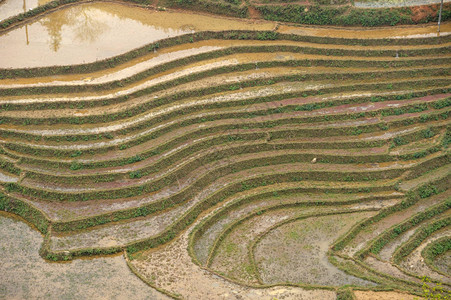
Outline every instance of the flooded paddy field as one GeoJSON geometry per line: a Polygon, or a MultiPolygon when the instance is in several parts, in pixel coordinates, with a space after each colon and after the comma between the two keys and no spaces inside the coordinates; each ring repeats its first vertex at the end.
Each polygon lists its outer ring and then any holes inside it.
{"type": "Polygon", "coordinates": [[[51,1],[52,0],[21,0],[23,1],[17,0],[2,0],[4,1],[0,1],[0,21],[27,11],[43,5],[51,1]]]}
{"type": "MultiPolygon", "coordinates": [[[[30,19],[0,35],[0,210],[8,212],[0,216],[0,298],[125,299],[341,299],[344,294],[357,299],[401,299],[422,296],[422,275],[443,284],[443,293],[451,292],[449,250],[432,257],[426,250],[450,236],[450,111],[451,101],[450,68],[451,23],[442,23],[442,33],[437,36],[435,24],[371,29],[303,26],[253,19],[242,20],[176,11],[161,11],[117,3],[95,2],[69,5],[30,19]]],[[[0,6],[1,14],[16,14],[17,2],[6,0],[0,6]]],[[[45,3],[27,3],[31,7],[45,3]]]]}
{"type": "MultiPolygon", "coordinates": [[[[241,30],[272,30],[277,27],[275,22],[261,20],[257,21],[245,21],[185,13],[156,11],[113,3],[86,3],[60,9],[0,36],[0,68],[40,67],[45,66],[80,64],[90,63],[115,56],[162,39],[190,33],[206,31],[241,30]]],[[[359,29],[355,30],[332,28],[324,29],[320,27],[306,28],[295,26],[280,25],[275,32],[313,36],[343,38],[401,38],[430,36],[436,34],[436,27],[429,25],[418,27],[407,27],[400,29],[359,29]]],[[[451,24],[443,24],[441,35],[447,35],[451,29],[451,24]]]]}

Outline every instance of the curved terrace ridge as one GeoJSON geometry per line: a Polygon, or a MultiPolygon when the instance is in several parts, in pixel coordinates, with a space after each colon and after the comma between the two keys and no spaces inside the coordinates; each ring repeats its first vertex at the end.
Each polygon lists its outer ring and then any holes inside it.
{"type": "MultiPolygon", "coordinates": [[[[451,277],[445,261],[449,254],[451,196],[449,192],[451,168],[449,146],[451,139],[449,116],[451,103],[449,35],[395,39],[391,31],[373,38],[359,38],[360,29],[330,38],[321,29],[277,26],[274,30],[251,30],[249,21],[237,30],[198,31],[155,41],[134,50],[93,63],[33,68],[0,68],[0,210],[22,217],[45,236],[38,254],[49,261],[65,261],[90,256],[123,253],[130,270],[147,283],[174,298],[195,299],[236,297],[232,294],[251,299],[270,296],[331,299],[354,295],[354,291],[397,290],[421,296],[425,275],[429,286],[440,283],[444,294],[451,292],[451,277]]],[[[275,6],[251,0],[258,11],[273,11],[275,6]]],[[[74,2],[59,1],[48,4],[54,8],[74,2]]],[[[25,16],[31,18],[39,8],[25,16]]]]}

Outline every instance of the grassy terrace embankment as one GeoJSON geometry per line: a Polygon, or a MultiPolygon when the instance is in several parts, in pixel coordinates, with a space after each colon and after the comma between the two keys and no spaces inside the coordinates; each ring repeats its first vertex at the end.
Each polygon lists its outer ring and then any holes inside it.
{"type": "Polygon", "coordinates": [[[147,282],[172,294],[183,289],[184,279],[172,285],[166,281],[168,273],[188,265],[251,287],[291,285],[334,291],[345,285],[363,289],[400,289],[419,294],[422,285],[418,270],[450,289],[449,276],[434,263],[448,252],[449,222],[450,136],[449,109],[451,102],[449,36],[405,39],[371,39],[316,37],[273,32],[230,31],[226,32],[200,32],[160,41],[111,59],[86,65],[0,70],[0,209],[17,214],[35,225],[46,236],[39,254],[50,260],[68,260],[81,256],[126,252],[129,266],[147,282]],[[162,249],[183,249],[183,266],[171,265],[157,276],[148,270],[158,269],[155,257],[162,249]],[[197,49],[210,43],[217,47],[194,51],[187,58],[177,55],[179,44],[197,49]],[[306,273],[299,275],[297,261],[305,261],[306,273]],[[410,261],[418,262],[423,254],[426,262],[410,268],[410,261]],[[165,57],[163,61],[150,62],[164,50],[165,57]],[[85,76],[93,76],[87,84],[81,79],[85,76]]]}

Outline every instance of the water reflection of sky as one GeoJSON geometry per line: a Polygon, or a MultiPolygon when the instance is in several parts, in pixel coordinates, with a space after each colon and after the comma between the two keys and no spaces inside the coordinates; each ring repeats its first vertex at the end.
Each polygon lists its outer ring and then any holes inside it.
{"type": "Polygon", "coordinates": [[[51,1],[52,0],[4,0],[4,1],[0,3],[0,20],[3,20],[8,18],[25,12],[29,10],[45,4],[51,1]]]}
{"type": "Polygon", "coordinates": [[[152,15],[156,13],[115,4],[90,4],[70,7],[48,15],[31,24],[12,31],[0,37],[0,67],[10,67],[77,64],[78,63],[91,62],[120,54],[130,50],[157,40],[194,31],[188,25],[183,28],[152,24],[152,15]]]}

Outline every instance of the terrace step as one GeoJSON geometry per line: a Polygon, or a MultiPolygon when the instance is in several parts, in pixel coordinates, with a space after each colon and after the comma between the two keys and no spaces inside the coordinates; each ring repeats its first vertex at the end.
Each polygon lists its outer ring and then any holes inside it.
{"type": "Polygon", "coordinates": [[[417,187],[421,184],[429,182],[438,180],[439,179],[446,179],[449,183],[451,179],[451,164],[448,164],[440,168],[435,169],[417,178],[410,180],[403,181],[399,186],[400,190],[403,191],[408,191],[413,189],[417,187]]]}
{"type": "MultiPolygon", "coordinates": [[[[326,128],[329,130],[338,130],[339,128],[350,127],[358,125],[363,125],[371,126],[371,123],[377,123],[379,120],[374,117],[361,118],[363,120],[344,120],[332,122],[322,122],[329,109],[319,109],[319,111],[312,113],[299,112],[274,114],[248,119],[243,119],[242,124],[236,125],[236,119],[228,119],[211,121],[200,125],[195,123],[168,133],[172,137],[178,132],[188,133],[199,132],[206,133],[207,128],[211,128],[225,132],[233,132],[232,128],[237,126],[236,133],[245,131],[241,129],[265,127],[266,122],[273,122],[277,128],[291,127],[283,124],[295,123],[298,128],[307,131],[311,131],[320,128],[326,128]],[[313,120],[317,117],[317,119],[313,126],[303,122],[313,120]],[[293,120],[300,120],[299,124],[293,120]]],[[[149,131],[148,130],[120,139],[114,139],[110,141],[94,142],[83,143],[59,144],[52,142],[44,144],[38,144],[10,143],[14,141],[4,143],[5,152],[16,145],[27,148],[34,145],[34,152],[39,151],[63,151],[73,154],[73,151],[84,151],[104,148],[109,149],[123,144],[130,143],[139,138],[145,142],[149,139],[153,130],[149,131]]],[[[427,110],[422,112],[422,115],[426,115],[431,120],[444,118],[448,112],[446,108],[445,110],[431,111],[427,110]]],[[[412,117],[412,114],[403,114],[392,123],[396,125],[403,124],[408,117],[412,117]]],[[[345,113],[334,115],[329,115],[332,119],[350,118],[345,113]]],[[[380,126],[387,126],[392,125],[388,119],[376,129],[381,130],[380,126]]],[[[178,121],[174,120],[168,123],[177,127],[178,121]]],[[[353,106],[345,108],[352,111],[353,106]]],[[[168,130],[160,128],[164,132],[168,130]]],[[[417,114],[413,116],[421,117],[417,114]]],[[[168,140],[167,135],[164,140],[168,140]]],[[[164,126],[162,124],[156,127],[164,126]]],[[[152,143],[158,142],[158,139],[152,143]]],[[[441,123],[446,124],[443,120],[441,123]]]]}
{"type": "MultiPolygon", "coordinates": [[[[382,62],[391,62],[393,66],[399,68],[408,67],[414,64],[416,67],[421,66],[425,66],[427,71],[428,65],[437,65],[439,59],[445,59],[451,56],[449,54],[415,57],[403,57],[394,58],[393,56],[383,57],[380,56],[368,58],[363,56],[342,56],[324,55],[306,54],[301,52],[297,49],[292,49],[293,52],[286,52],[282,47],[272,48],[273,52],[266,52],[271,49],[257,51],[261,53],[238,53],[229,55],[225,55],[218,58],[205,60],[199,63],[190,64],[175,68],[173,67],[168,70],[163,70],[159,76],[154,75],[155,71],[151,70],[145,71],[119,81],[115,81],[92,85],[86,82],[73,86],[69,85],[49,86],[41,84],[39,87],[26,87],[7,89],[3,89],[2,94],[7,95],[16,94],[40,94],[45,93],[56,94],[62,97],[67,97],[67,93],[84,97],[95,95],[93,92],[97,90],[97,96],[110,97],[109,94],[120,95],[132,94],[137,91],[150,87],[156,84],[198,73],[201,74],[219,68],[223,70],[227,67],[249,65],[242,69],[248,69],[250,65],[256,65],[256,69],[258,64],[264,67],[283,62],[303,61],[302,65],[311,66],[332,66],[337,65],[341,67],[352,67],[356,65],[360,67],[380,68],[386,66],[382,62]],[[109,89],[109,93],[104,91],[105,89],[109,89]]],[[[359,71],[352,68],[350,71],[359,71]]],[[[12,97],[12,99],[21,99],[16,97],[12,97]]],[[[207,78],[211,74],[205,74],[207,78]]],[[[259,70],[255,70],[256,74],[259,70]]]]}
{"type": "MultiPolygon", "coordinates": [[[[416,274],[409,273],[409,260],[419,261],[421,246],[401,265],[394,264],[396,246],[402,246],[411,232],[407,230],[387,245],[377,239],[415,216],[449,200],[449,125],[451,36],[407,40],[341,39],[323,38],[330,33],[314,28],[304,29],[311,34],[320,30],[323,37],[283,36],[283,26],[276,37],[304,39],[311,42],[281,40],[263,41],[217,39],[199,41],[203,36],[215,38],[215,32],[181,36],[151,53],[153,49],[126,54],[124,62],[111,69],[83,72],[106,67],[107,61],[92,65],[43,68],[38,73],[53,75],[0,80],[0,207],[20,215],[47,234],[40,255],[60,260],[86,255],[124,252],[127,258],[139,251],[128,263],[153,284],[172,291],[191,288],[193,281],[210,276],[206,282],[230,294],[239,286],[219,278],[223,275],[240,283],[261,287],[270,284],[292,284],[309,287],[333,287],[332,298],[344,283],[380,289],[395,288],[420,292],[421,282],[416,274]],[[313,246],[305,236],[320,242],[313,246]],[[181,45],[164,47],[179,40],[181,45]],[[167,277],[167,270],[179,272],[167,277]],[[69,75],[63,72],[82,72],[69,75]]],[[[0,70],[0,76],[32,76],[36,70],[0,70]]],[[[443,217],[447,212],[422,223],[417,228],[443,217]]],[[[212,300],[225,296],[210,293],[212,300]]],[[[340,35],[355,35],[353,29],[340,35]]]]}
{"type": "MultiPolygon", "coordinates": [[[[198,166],[199,155],[188,157],[181,163],[175,164],[166,169],[153,170],[148,173],[152,174],[147,176],[144,172],[134,178],[118,177],[113,184],[110,179],[102,182],[95,177],[77,183],[77,177],[66,176],[65,181],[61,180],[48,180],[55,176],[48,174],[45,178],[40,178],[39,174],[33,175],[33,178],[25,178],[21,185],[25,187],[32,187],[49,191],[65,191],[69,193],[86,191],[88,192],[107,189],[112,191],[118,188],[122,189],[128,186],[137,186],[151,183],[166,177],[177,176],[179,185],[185,181],[185,176],[193,178],[198,177],[190,174],[202,174],[205,170],[212,171],[229,165],[235,170],[239,170],[238,164],[248,164],[250,166],[245,168],[259,167],[261,165],[255,161],[260,158],[264,158],[268,159],[267,163],[271,164],[275,167],[279,164],[290,160],[298,164],[304,162],[303,168],[309,172],[319,173],[322,172],[335,172],[335,170],[348,174],[349,180],[371,180],[372,176],[376,179],[381,176],[376,170],[384,172],[398,173],[402,173],[413,167],[426,163],[429,161],[433,162],[436,158],[443,162],[444,156],[438,153],[422,159],[416,160],[397,162],[398,161],[379,163],[375,163],[380,156],[377,154],[365,155],[361,152],[358,156],[351,152],[346,155],[341,155],[342,162],[340,164],[327,162],[328,159],[332,159],[338,155],[337,151],[331,150],[318,150],[312,151],[284,149],[280,151],[265,151],[254,153],[243,153],[239,155],[233,155],[224,159],[216,160],[208,164],[204,164],[199,168],[188,173],[185,170],[191,162],[193,167],[198,166]],[[305,161],[309,161],[313,158],[325,163],[305,164],[305,161]],[[374,175],[363,175],[363,178],[356,177],[359,173],[366,174],[366,173],[374,175]],[[368,158],[365,162],[364,157],[371,158],[372,155],[376,158],[372,160],[368,158]],[[97,182],[96,186],[92,187],[92,182],[97,182]],[[352,165],[351,160],[357,162],[352,165]],[[358,161],[361,156],[362,160],[358,161]],[[179,173],[183,175],[175,175],[179,173]]],[[[306,171],[301,171],[301,176],[306,171]]]]}
{"type": "MultiPolygon", "coordinates": [[[[179,116],[178,121],[187,120],[201,117],[207,120],[214,116],[224,114],[228,116],[248,114],[255,117],[260,115],[266,111],[274,115],[274,110],[280,110],[279,114],[286,111],[295,111],[298,116],[306,115],[311,116],[328,114],[333,115],[344,113],[367,113],[381,111],[386,119],[385,114],[394,114],[401,115],[415,109],[419,111],[434,107],[442,102],[447,101],[451,94],[447,93],[404,100],[400,101],[396,100],[380,102],[372,102],[360,103],[360,101],[354,104],[342,104],[342,100],[343,96],[328,95],[319,97],[312,97],[288,99],[283,100],[259,103],[255,104],[251,107],[243,106],[240,102],[240,106],[224,107],[212,110],[199,107],[199,100],[193,99],[183,102],[178,111],[192,107],[198,107],[200,108],[199,110],[188,114],[184,113],[182,117],[179,116]]],[[[170,115],[174,109],[167,109],[172,106],[165,106],[155,108],[147,113],[137,117],[129,119],[125,122],[109,122],[105,126],[97,127],[87,124],[80,127],[79,133],[64,128],[59,130],[46,126],[38,125],[31,128],[29,126],[11,125],[1,131],[10,133],[35,135],[36,138],[43,136],[47,138],[60,135],[62,139],[66,135],[88,134],[117,133],[119,129],[115,128],[115,124],[128,125],[127,127],[121,127],[122,130],[128,127],[137,126],[145,121],[149,122],[150,120],[160,118],[166,115],[170,115]],[[96,128],[95,132],[92,130],[96,128]]],[[[32,142],[33,135],[29,137],[27,142],[32,142]]],[[[166,123],[174,119],[166,117],[166,123]]],[[[347,101],[353,101],[352,97],[347,101]]]]}
{"type": "MultiPolygon", "coordinates": [[[[325,286],[340,286],[344,284],[352,284],[369,287],[374,286],[374,283],[345,273],[328,262],[327,253],[329,244],[348,229],[356,222],[374,215],[376,211],[360,211],[350,208],[346,210],[344,215],[338,208],[335,215],[315,216],[286,223],[280,222],[258,237],[256,243],[252,244],[252,248],[256,266],[264,284],[274,284],[294,282],[301,282],[308,285],[325,286]],[[277,270],[276,265],[280,265],[281,269],[277,270]],[[306,272],[297,272],[301,268],[306,272]]],[[[243,224],[235,232],[241,229],[248,233],[243,224]]]]}
{"type": "MultiPolygon", "coordinates": [[[[283,150],[294,149],[298,148],[303,150],[305,154],[312,153],[318,153],[318,156],[326,156],[331,154],[329,149],[333,149],[343,145],[343,143],[350,143],[351,146],[354,140],[358,143],[366,140],[374,142],[381,141],[395,137],[400,134],[410,134],[414,132],[420,132],[423,128],[414,126],[409,128],[396,131],[386,132],[378,136],[383,140],[375,139],[375,134],[363,134],[356,138],[352,137],[338,137],[331,140],[324,138],[308,138],[309,142],[299,142],[299,139],[295,140],[291,139],[276,139],[272,140],[268,143],[259,141],[253,142],[240,142],[238,147],[231,147],[226,144],[217,146],[212,150],[219,151],[224,148],[229,150],[238,148],[247,145],[255,145],[256,149],[267,150],[278,149],[283,150]],[[336,147],[332,145],[338,143],[336,147]]],[[[114,167],[114,163],[110,163],[111,167],[106,168],[102,166],[100,157],[94,158],[98,167],[93,169],[86,164],[86,169],[78,170],[75,172],[68,169],[73,161],[39,159],[38,161],[30,156],[24,156],[25,160],[18,166],[28,171],[50,176],[57,174],[57,175],[65,177],[95,176],[112,174],[112,172],[117,172],[122,173],[136,170],[159,160],[169,155],[177,155],[177,153],[168,152],[167,154],[161,154],[142,161],[125,167],[120,162],[118,167],[114,167]],[[66,165],[67,171],[60,167],[66,165]],[[53,169],[58,166],[59,170],[53,169]],[[40,164],[36,164],[39,160],[40,164]]],[[[374,147],[369,144],[361,151],[370,151],[367,154],[369,158],[387,153],[384,147],[380,148],[374,147]]],[[[351,149],[339,150],[342,156],[355,155],[355,151],[351,149]]],[[[177,148],[181,151],[191,144],[182,144],[177,148]]],[[[91,161],[80,160],[76,160],[81,164],[89,163],[91,161]]],[[[429,123],[429,126],[424,125],[424,129],[432,128],[429,123]]],[[[394,160],[387,157],[386,161],[394,160]]],[[[135,152],[134,156],[141,153],[135,152]]],[[[145,153],[142,157],[148,157],[145,153]]],[[[14,155],[20,154],[15,151],[14,155]]],[[[363,157],[360,154],[356,157],[363,157]]],[[[111,158],[108,154],[106,157],[111,158]]]]}
{"type": "Polygon", "coordinates": [[[415,45],[377,46],[337,45],[331,44],[327,45],[303,42],[289,41],[257,41],[235,40],[209,40],[207,41],[197,41],[189,45],[193,48],[186,49],[186,45],[179,45],[167,48],[163,48],[156,53],[152,53],[125,63],[113,68],[92,73],[64,75],[59,75],[56,80],[53,76],[45,77],[6,79],[0,80],[0,88],[11,87],[54,85],[63,83],[72,85],[81,84],[97,84],[115,80],[124,79],[134,73],[138,73],[153,67],[185,57],[188,55],[194,55],[221,49],[233,47],[273,45],[282,46],[293,46],[318,49],[331,50],[341,50],[386,51],[398,51],[409,56],[409,50],[415,53],[415,55],[425,55],[426,51],[446,52],[451,45],[451,43],[439,45],[415,45]]]}
{"type": "MultiPolygon", "coordinates": [[[[238,160],[230,163],[228,159],[206,165],[191,173],[193,175],[180,177],[172,176],[171,180],[177,188],[175,190],[182,190],[182,187],[186,187],[191,186],[195,181],[198,186],[209,175],[213,172],[220,177],[230,173],[233,169],[239,170],[243,168],[251,168],[246,170],[226,176],[230,176],[234,177],[238,174],[249,176],[262,172],[268,176],[272,176],[271,173],[283,170],[293,172],[306,179],[311,180],[317,177],[319,181],[326,180],[330,176],[349,175],[351,180],[366,180],[357,175],[365,174],[361,176],[373,176],[378,182],[385,178],[390,178],[393,180],[402,174],[407,169],[399,168],[389,169],[382,171],[377,168],[370,166],[351,166],[345,167],[340,164],[335,166],[331,164],[309,164],[293,162],[287,165],[286,162],[292,160],[292,158],[287,159],[282,157],[275,157],[275,164],[264,167],[260,166],[265,163],[254,156],[248,162],[238,160]],[[314,176],[309,172],[314,172],[314,176]]],[[[71,189],[66,189],[62,186],[53,186],[50,182],[43,188],[36,187],[25,182],[15,188],[23,193],[38,196],[48,200],[63,200],[78,201],[82,200],[132,197],[142,193],[146,194],[157,189],[154,178],[145,178],[136,180],[136,183],[130,186],[121,182],[116,182],[100,189],[78,189],[75,187],[71,189]]],[[[160,180],[159,186],[166,181],[165,174],[159,174],[160,180]]]]}
{"type": "Polygon", "coordinates": [[[368,243],[379,236],[383,232],[391,227],[404,221],[416,214],[423,212],[430,207],[442,202],[448,198],[448,196],[445,192],[428,198],[420,199],[418,202],[411,206],[398,212],[390,214],[379,221],[369,225],[365,230],[359,232],[340,252],[350,257],[354,256],[359,251],[367,247],[368,243]]]}
{"type": "MultiPolygon", "coordinates": [[[[281,76],[269,86],[267,79],[259,82],[252,80],[249,84],[261,86],[247,87],[242,82],[243,88],[240,92],[230,91],[236,85],[223,85],[220,95],[214,94],[218,89],[210,89],[207,94],[204,89],[193,88],[193,83],[186,84],[187,90],[181,91],[179,86],[159,92],[154,92],[147,96],[137,97],[108,106],[94,107],[88,109],[78,109],[75,113],[73,109],[51,109],[35,111],[13,111],[3,110],[0,115],[5,118],[5,123],[9,123],[13,120],[21,118],[21,124],[27,119],[31,122],[66,118],[72,119],[76,117],[83,123],[97,123],[104,122],[105,118],[111,115],[145,106],[155,106],[155,103],[169,102],[173,104],[196,100],[205,105],[215,102],[225,102],[236,101],[238,95],[241,100],[272,96],[287,93],[291,95],[295,93],[311,92],[321,90],[325,92],[333,90],[342,91],[348,91],[358,89],[362,91],[370,91],[376,89],[397,91],[404,86],[414,85],[418,88],[449,85],[448,76],[441,74],[424,77],[418,77],[413,80],[409,77],[398,79],[395,84],[392,80],[384,80],[380,78],[372,78],[371,83],[350,79],[337,81],[327,79],[330,73],[322,75],[322,80],[299,81],[299,77],[297,82],[284,82],[281,76]],[[84,122],[93,116],[97,117],[95,122],[84,122]],[[193,99],[189,98],[191,94],[197,96],[193,99]],[[198,97],[203,94],[207,96],[198,97]]],[[[66,98],[65,102],[75,101],[79,102],[83,100],[90,101],[104,101],[98,97],[76,97],[71,100],[66,98]]],[[[132,116],[122,114],[119,119],[129,118],[132,116]]],[[[33,99],[34,103],[43,103],[42,99],[33,99]]],[[[138,112],[148,111],[148,108],[144,109],[140,108],[138,112]]],[[[30,101],[26,107],[32,107],[30,101]]],[[[174,108],[180,110],[180,105],[174,108]]],[[[53,96],[53,101],[58,101],[53,96]]]]}
{"type": "Polygon", "coordinates": [[[191,236],[192,249],[192,253],[201,264],[205,265],[212,246],[222,232],[227,227],[233,222],[252,212],[260,212],[271,206],[292,204],[296,203],[300,207],[302,205],[309,207],[313,205],[326,206],[340,205],[349,201],[361,203],[363,207],[372,200],[376,200],[382,203],[387,203],[394,199],[398,199],[404,195],[396,192],[388,192],[372,194],[371,195],[362,193],[358,194],[341,194],[319,193],[311,193],[287,194],[282,190],[277,190],[272,187],[266,193],[268,196],[258,201],[246,201],[244,196],[236,195],[236,200],[231,201],[219,208],[195,230],[191,236]]]}
{"type": "Polygon", "coordinates": [[[435,241],[443,237],[447,237],[451,236],[451,229],[446,227],[434,233],[425,240],[406,257],[403,260],[398,266],[406,273],[420,274],[425,275],[434,280],[446,283],[449,287],[451,284],[451,280],[450,276],[445,274],[441,274],[430,268],[424,261],[422,254],[422,250],[435,241]]]}

